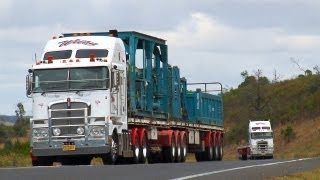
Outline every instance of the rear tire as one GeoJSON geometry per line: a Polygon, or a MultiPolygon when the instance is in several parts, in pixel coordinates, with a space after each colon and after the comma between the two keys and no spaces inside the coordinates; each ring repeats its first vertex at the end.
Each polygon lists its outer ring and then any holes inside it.
{"type": "Polygon", "coordinates": [[[197,162],[199,162],[203,161],[203,152],[196,152],[195,154],[195,158],[197,162]]]}
{"type": "Polygon", "coordinates": [[[242,155],[242,160],[247,160],[248,159],[247,155],[242,155]]]}
{"type": "Polygon", "coordinates": [[[223,157],[223,144],[222,141],[218,147],[218,160],[221,161],[223,157]]]}
{"type": "Polygon", "coordinates": [[[178,135],[177,140],[176,146],[175,157],[175,162],[181,162],[181,139],[180,135],[178,135]]]}
{"type": "Polygon", "coordinates": [[[213,145],[211,137],[209,141],[208,147],[206,147],[205,154],[205,160],[210,161],[214,160],[213,159],[213,155],[214,157],[213,152],[213,145]]]}
{"type": "Polygon", "coordinates": [[[140,156],[139,162],[144,164],[145,163],[147,162],[148,151],[147,140],[147,135],[145,134],[143,134],[142,143],[140,147],[140,154],[139,158],[140,156]]]}
{"type": "Polygon", "coordinates": [[[217,161],[218,159],[219,161],[219,147],[216,141],[215,142],[215,143],[213,147],[214,147],[213,150],[214,154],[213,152],[214,157],[213,155],[213,160],[217,161]]]}
{"type": "Polygon", "coordinates": [[[168,147],[164,149],[164,152],[165,162],[169,162],[170,163],[174,162],[175,158],[176,150],[176,146],[174,134],[173,133],[171,140],[171,145],[168,147]]]}
{"type": "Polygon", "coordinates": [[[187,153],[187,145],[186,136],[182,136],[181,139],[182,137],[181,146],[181,162],[185,162],[186,161],[187,153]]]}
{"type": "Polygon", "coordinates": [[[139,137],[137,133],[136,135],[135,140],[135,145],[132,146],[133,155],[132,162],[136,164],[139,163],[139,159],[140,149],[139,137]]]}

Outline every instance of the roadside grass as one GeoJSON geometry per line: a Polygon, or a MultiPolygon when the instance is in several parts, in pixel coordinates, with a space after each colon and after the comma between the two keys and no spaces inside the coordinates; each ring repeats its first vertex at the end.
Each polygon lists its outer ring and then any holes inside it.
{"type": "Polygon", "coordinates": [[[303,172],[291,174],[286,176],[281,177],[277,177],[267,178],[270,180],[318,180],[320,177],[320,169],[315,169],[315,170],[303,172]]]}
{"type": "Polygon", "coordinates": [[[29,151],[30,147],[29,142],[23,142],[17,141],[15,142],[7,141],[2,149],[0,149],[0,167],[15,167],[20,166],[18,167],[25,166],[30,166],[31,164],[31,160],[29,156],[29,151]]]}

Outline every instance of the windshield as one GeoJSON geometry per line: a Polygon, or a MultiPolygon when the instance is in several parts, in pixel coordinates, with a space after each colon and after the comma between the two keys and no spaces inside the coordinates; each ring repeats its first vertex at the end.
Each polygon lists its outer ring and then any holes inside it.
{"type": "Polygon", "coordinates": [[[79,49],[81,50],[77,50],[76,54],[76,58],[89,58],[92,53],[95,57],[107,57],[108,55],[108,50],[104,49],[79,49]]]}
{"type": "Polygon", "coordinates": [[[254,132],[256,133],[251,133],[251,139],[268,139],[273,138],[273,133],[271,132],[254,132]]]}
{"type": "Polygon", "coordinates": [[[67,59],[71,57],[72,51],[73,50],[64,50],[60,51],[54,51],[46,52],[44,56],[43,60],[47,60],[49,56],[52,56],[54,60],[55,59],[67,59]]]}
{"type": "Polygon", "coordinates": [[[33,79],[33,92],[61,91],[76,90],[102,89],[109,89],[109,72],[107,67],[91,67],[89,68],[81,68],[59,69],[54,69],[34,70],[33,79]]]}

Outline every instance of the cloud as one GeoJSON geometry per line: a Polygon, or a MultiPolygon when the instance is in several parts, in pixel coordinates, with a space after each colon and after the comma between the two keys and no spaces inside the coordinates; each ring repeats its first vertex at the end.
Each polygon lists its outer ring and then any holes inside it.
{"type": "Polygon", "coordinates": [[[218,18],[210,16],[207,14],[198,12],[190,14],[190,18],[177,25],[173,30],[161,32],[152,31],[148,32],[157,36],[163,37],[168,40],[168,44],[174,47],[182,48],[190,50],[203,51],[208,51],[218,53],[274,53],[294,51],[313,51],[320,46],[320,35],[305,35],[288,33],[284,29],[278,28],[249,28],[251,29],[229,26],[221,22],[220,22],[218,18]]]}
{"type": "Polygon", "coordinates": [[[1,0],[0,3],[0,20],[6,19],[12,12],[13,5],[13,1],[11,0],[1,0]]]}
{"type": "Polygon", "coordinates": [[[277,43],[282,44],[288,47],[288,49],[296,51],[304,51],[313,50],[317,50],[320,45],[320,35],[283,35],[285,36],[277,37],[276,39],[277,43]]]}

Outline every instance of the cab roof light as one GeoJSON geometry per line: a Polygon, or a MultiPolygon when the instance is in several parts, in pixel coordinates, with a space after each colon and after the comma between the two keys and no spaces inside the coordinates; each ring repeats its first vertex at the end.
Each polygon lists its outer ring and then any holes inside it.
{"type": "Polygon", "coordinates": [[[53,63],[53,56],[48,56],[48,64],[53,63]]]}
{"type": "Polygon", "coordinates": [[[62,63],[66,63],[68,61],[64,60],[63,59],[62,63]]]}
{"type": "Polygon", "coordinates": [[[76,59],[76,62],[80,62],[80,60],[78,59],[76,59]]]}
{"type": "Polygon", "coordinates": [[[69,62],[73,62],[72,58],[71,60],[70,58],[69,62]]]}
{"type": "Polygon", "coordinates": [[[109,36],[112,37],[118,37],[118,31],[116,30],[109,30],[109,36]]]}
{"type": "Polygon", "coordinates": [[[94,62],[95,60],[95,55],[94,54],[90,54],[89,58],[90,56],[90,62],[94,62]]]}
{"type": "Polygon", "coordinates": [[[53,36],[52,39],[57,39],[57,37],[55,36],[53,36]]]}

